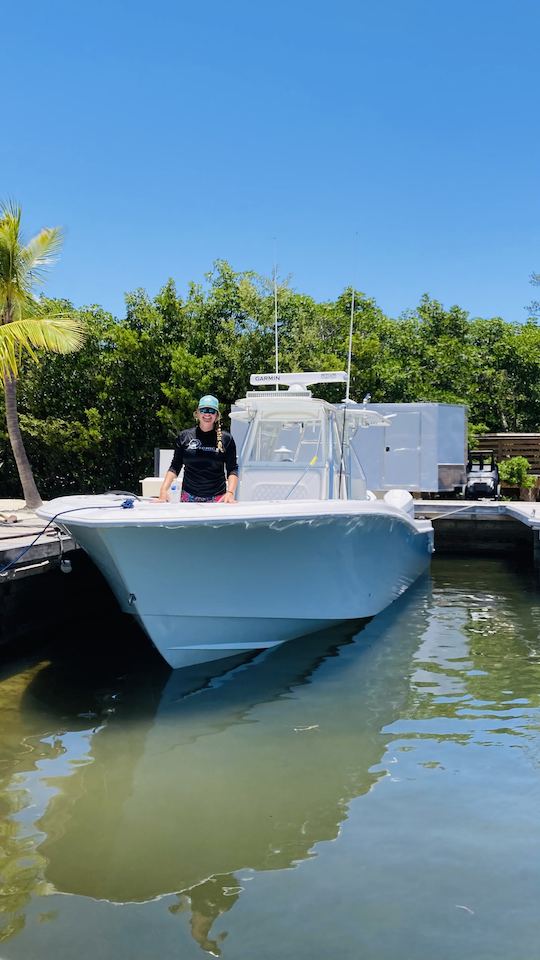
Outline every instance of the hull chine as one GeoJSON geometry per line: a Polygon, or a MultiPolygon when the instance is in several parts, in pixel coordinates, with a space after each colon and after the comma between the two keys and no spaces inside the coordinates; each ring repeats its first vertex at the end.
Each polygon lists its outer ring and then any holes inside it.
{"type": "Polygon", "coordinates": [[[175,669],[203,662],[243,655],[255,654],[262,650],[277,646],[286,641],[333,626],[339,621],[326,619],[310,620],[290,618],[258,618],[139,615],[137,618],[161,655],[175,669]]]}

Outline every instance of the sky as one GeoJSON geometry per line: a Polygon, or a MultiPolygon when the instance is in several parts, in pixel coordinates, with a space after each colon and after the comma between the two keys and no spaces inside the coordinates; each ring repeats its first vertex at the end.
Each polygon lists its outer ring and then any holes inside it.
{"type": "Polygon", "coordinates": [[[121,317],[126,292],[142,286],[153,297],[170,276],[184,295],[191,281],[202,282],[216,259],[227,259],[237,271],[252,270],[270,277],[275,263],[280,278],[289,277],[292,287],[319,300],[333,300],[352,282],[393,318],[415,307],[424,291],[449,306],[457,303],[473,315],[524,322],[527,304],[539,294],[528,282],[532,271],[540,272],[540,126],[538,122],[540,7],[538,0],[337,0],[330,2],[221,0],[92,1],[29,0],[2,8],[4,104],[0,154],[0,198],[21,204],[27,238],[44,226],[62,226],[66,237],[61,257],[51,270],[45,291],[80,306],[96,302],[121,317]]]}

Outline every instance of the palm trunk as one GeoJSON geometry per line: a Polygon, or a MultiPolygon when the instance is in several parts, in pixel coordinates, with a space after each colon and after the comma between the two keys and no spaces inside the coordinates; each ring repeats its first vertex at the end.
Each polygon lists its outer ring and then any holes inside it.
{"type": "Polygon", "coordinates": [[[4,377],[5,405],[7,429],[23,490],[26,505],[31,509],[35,509],[41,505],[42,501],[37,488],[30,463],[24,445],[19,423],[17,409],[16,380],[5,372],[4,377]]]}

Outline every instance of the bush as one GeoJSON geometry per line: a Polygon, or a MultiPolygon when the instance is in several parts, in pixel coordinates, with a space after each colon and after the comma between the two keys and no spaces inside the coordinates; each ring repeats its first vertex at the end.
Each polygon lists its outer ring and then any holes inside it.
{"type": "Polygon", "coordinates": [[[475,450],[477,447],[477,443],[480,437],[489,432],[488,427],[483,423],[479,423],[475,424],[470,421],[468,423],[468,445],[470,449],[475,450]]]}
{"type": "Polygon", "coordinates": [[[529,461],[524,457],[518,456],[502,461],[498,466],[500,479],[502,484],[514,485],[522,488],[529,489],[533,487],[535,483],[535,478],[528,473],[530,466],[529,461]]]}

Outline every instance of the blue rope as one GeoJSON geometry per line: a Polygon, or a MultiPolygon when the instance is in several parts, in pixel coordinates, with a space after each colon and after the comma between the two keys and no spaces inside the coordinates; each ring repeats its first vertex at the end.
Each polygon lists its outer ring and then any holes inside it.
{"type": "Polygon", "coordinates": [[[12,560],[4,566],[0,568],[0,576],[4,573],[18,563],[22,558],[37,542],[46,532],[47,530],[59,517],[72,512],[78,512],[84,510],[114,509],[116,508],[131,509],[134,505],[134,499],[128,498],[120,504],[95,505],[91,506],[82,506],[61,511],[51,518],[44,528],[38,534],[32,542],[28,545],[12,560]]]}

